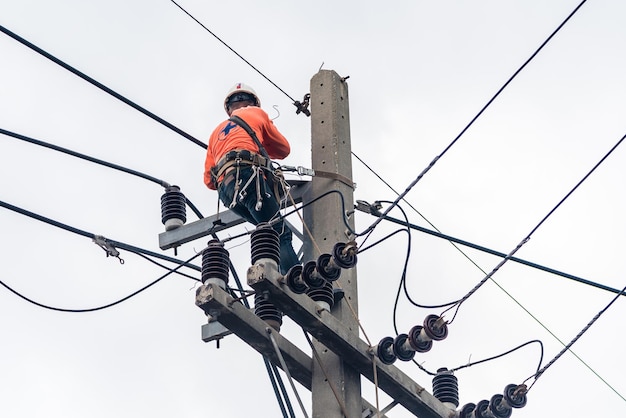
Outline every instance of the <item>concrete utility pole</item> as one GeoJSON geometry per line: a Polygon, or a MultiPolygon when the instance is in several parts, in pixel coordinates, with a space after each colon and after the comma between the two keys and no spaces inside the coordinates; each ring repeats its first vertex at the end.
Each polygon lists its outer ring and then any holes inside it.
{"type": "MultiPolygon", "coordinates": [[[[340,278],[331,284],[336,290],[341,289],[345,297],[333,304],[329,312],[309,295],[292,290],[273,262],[258,261],[248,269],[248,285],[260,292],[309,334],[313,336],[313,352],[309,355],[294,345],[214,281],[207,280],[197,290],[195,303],[209,316],[209,322],[202,327],[202,339],[207,342],[221,339],[232,333],[239,337],[298,382],[312,392],[312,417],[317,418],[386,418],[385,412],[398,404],[419,418],[453,418],[456,413],[394,366],[376,359],[371,346],[359,338],[356,268],[342,268],[340,278]],[[361,397],[361,375],[376,384],[395,401],[379,413],[372,405],[361,397]]],[[[315,261],[322,254],[332,254],[335,243],[347,244],[353,239],[348,230],[354,231],[354,220],[345,213],[353,210],[353,192],[348,95],[347,83],[333,71],[322,70],[312,78],[310,88],[312,148],[312,165],[315,175],[311,181],[293,187],[291,192],[295,201],[314,202],[304,208],[304,263],[315,261]],[[343,221],[348,218],[349,229],[343,221]]],[[[161,249],[175,248],[183,244],[244,222],[235,214],[227,210],[219,218],[212,216],[160,234],[159,241],[161,249]]],[[[221,260],[224,253],[217,252],[221,260]]],[[[207,263],[213,266],[223,263],[207,263]]]]}
{"type": "MultiPolygon", "coordinates": [[[[343,221],[346,211],[353,209],[353,195],[348,90],[345,80],[334,71],[322,70],[312,78],[310,85],[311,103],[312,165],[313,171],[325,177],[317,176],[313,177],[306,201],[310,201],[333,189],[342,195],[330,194],[304,209],[304,219],[310,230],[312,237],[304,243],[304,260],[312,260],[324,253],[331,253],[334,244],[351,240],[343,221]]],[[[321,343],[313,341],[320,360],[313,363],[312,400],[312,416],[318,418],[340,418],[344,416],[340,402],[349,417],[358,417],[361,413],[361,392],[360,373],[342,361],[341,357],[329,350],[321,343]],[[335,391],[339,397],[337,401],[335,391]]],[[[341,278],[334,284],[345,292],[345,296],[340,302],[335,304],[331,312],[348,330],[358,336],[358,307],[356,269],[342,270],[341,278]]],[[[350,227],[354,230],[353,217],[350,217],[350,227]]]]}

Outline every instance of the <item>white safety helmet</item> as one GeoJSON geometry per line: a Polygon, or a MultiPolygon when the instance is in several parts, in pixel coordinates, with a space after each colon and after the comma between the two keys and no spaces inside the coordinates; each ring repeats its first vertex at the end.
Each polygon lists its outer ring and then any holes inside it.
{"type": "Polygon", "coordinates": [[[224,108],[228,114],[228,110],[229,104],[239,101],[249,100],[253,101],[255,106],[260,107],[260,101],[254,89],[248,85],[243,83],[237,83],[228,92],[224,101],[224,108]]]}

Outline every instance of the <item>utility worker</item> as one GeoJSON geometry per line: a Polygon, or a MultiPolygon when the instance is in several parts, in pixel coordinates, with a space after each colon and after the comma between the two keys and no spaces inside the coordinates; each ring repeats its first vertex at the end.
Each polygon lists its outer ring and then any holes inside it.
{"type": "Polygon", "coordinates": [[[280,220],[272,226],[280,234],[280,270],[283,275],[293,266],[300,263],[292,245],[292,232],[284,223],[280,217],[280,207],[277,189],[272,184],[271,159],[283,159],[290,154],[290,146],[287,140],[276,128],[266,112],[260,108],[260,101],[252,88],[242,83],[238,83],[229,90],[224,102],[224,107],[229,118],[218,125],[213,132],[209,140],[205,163],[204,182],[210,189],[217,190],[219,198],[224,205],[254,225],[276,219],[280,220]]]}

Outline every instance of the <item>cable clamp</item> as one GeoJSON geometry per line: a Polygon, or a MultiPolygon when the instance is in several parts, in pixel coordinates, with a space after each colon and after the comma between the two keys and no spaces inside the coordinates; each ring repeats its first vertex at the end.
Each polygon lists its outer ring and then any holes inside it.
{"type": "Polygon", "coordinates": [[[297,107],[296,114],[304,113],[306,116],[310,116],[310,110],[307,108],[309,107],[310,95],[309,93],[305,94],[302,102],[296,100],[293,104],[297,107]]]}
{"type": "Polygon", "coordinates": [[[103,236],[99,235],[95,235],[92,240],[96,244],[102,248],[106,253],[107,257],[111,256],[118,258],[120,264],[124,264],[124,260],[120,256],[119,251],[103,236]]]}

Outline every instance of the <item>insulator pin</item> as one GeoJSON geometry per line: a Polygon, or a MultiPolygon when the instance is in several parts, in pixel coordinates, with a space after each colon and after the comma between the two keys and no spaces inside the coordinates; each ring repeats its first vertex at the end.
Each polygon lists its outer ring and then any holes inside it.
{"type": "Polygon", "coordinates": [[[203,284],[210,283],[217,283],[220,287],[225,289],[229,278],[229,269],[230,265],[229,252],[224,248],[223,243],[216,240],[211,240],[208,244],[207,248],[202,251],[202,260],[201,279],[203,284]]]}
{"type": "Polygon", "coordinates": [[[442,368],[437,371],[437,375],[433,379],[433,395],[441,402],[450,406],[450,409],[456,409],[459,404],[459,398],[458,381],[455,375],[446,368],[442,368]]]}
{"type": "Polygon", "coordinates": [[[254,312],[257,316],[263,320],[270,326],[277,331],[279,331],[282,324],[282,312],[278,310],[275,306],[269,299],[267,293],[256,293],[254,299],[254,312]]]}
{"type": "Polygon", "coordinates": [[[318,288],[311,288],[307,291],[307,295],[321,307],[325,310],[330,311],[334,304],[334,300],[333,287],[330,282],[324,281],[322,286],[318,288]]]}
{"type": "Polygon", "coordinates": [[[178,186],[169,186],[165,189],[165,193],[161,197],[161,220],[165,227],[166,231],[169,231],[177,228],[183,225],[186,221],[186,199],[178,186]]]}
{"type": "Polygon", "coordinates": [[[280,260],[280,251],[279,234],[266,223],[259,223],[251,235],[251,259],[253,266],[259,259],[270,259],[274,261],[278,264],[280,260]]]}

